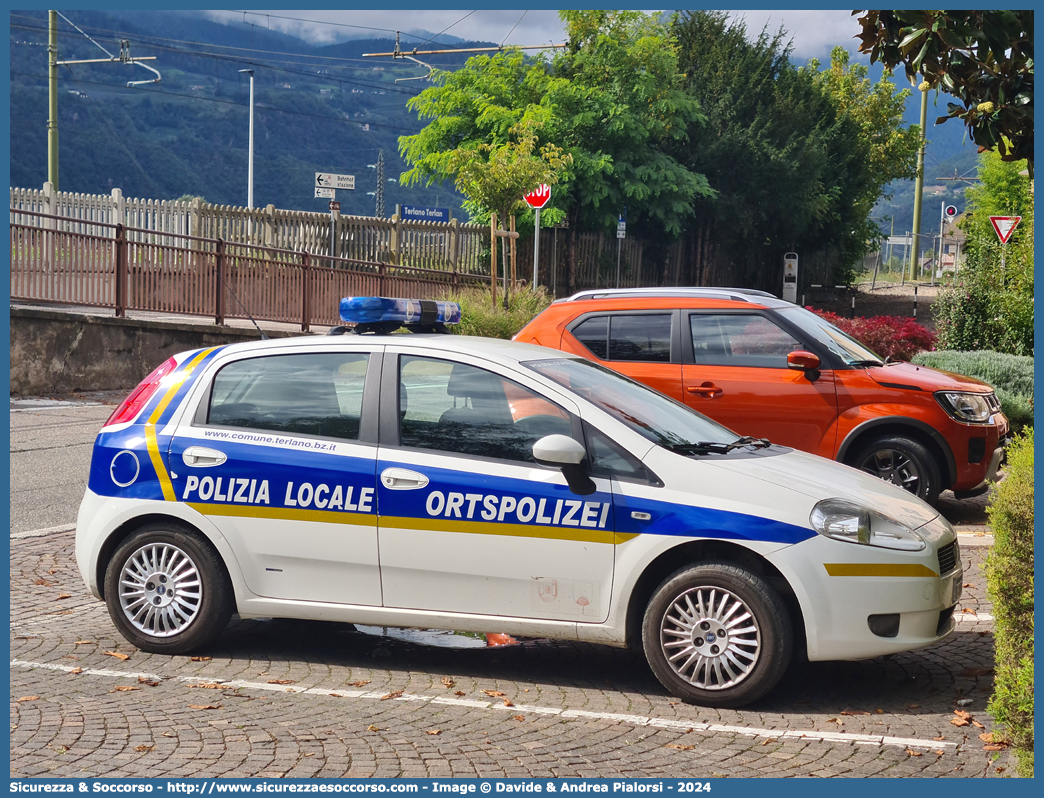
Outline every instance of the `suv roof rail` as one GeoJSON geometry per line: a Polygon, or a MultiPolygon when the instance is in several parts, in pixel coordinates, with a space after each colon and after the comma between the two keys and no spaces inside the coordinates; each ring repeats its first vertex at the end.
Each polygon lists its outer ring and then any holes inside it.
{"type": "Polygon", "coordinates": [[[757,302],[759,298],[779,299],[770,293],[753,289],[718,287],[687,288],[683,287],[645,288],[597,289],[581,291],[555,302],[563,302],[592,299],[639,297],[691,297],[724,298],[736,301],[757,302]]]}

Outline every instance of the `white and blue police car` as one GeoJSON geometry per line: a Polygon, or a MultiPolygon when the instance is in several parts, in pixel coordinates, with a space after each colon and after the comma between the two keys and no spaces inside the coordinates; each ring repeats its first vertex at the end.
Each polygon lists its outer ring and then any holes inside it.
{"type": "Polygon", "coordinates": [[[734,707],[758,699],[777,683],[798,644],[811,660],[860,659],[927,646],[949,635],[963,580],[956,536],[945,518],[906,491],[838,463],[734,433],[669,398],[587,360],[538,346],[433,332],[459,320],[459,308],[451,303],[371,298],[343,299],[340,315],[356,329],[347,334],[249,342],[194,351],[172,357],[146,378],[110,417],[95,441],[90,477],[77,522],[76,554],[82,577],[127,640],[145,651],[174,654],[202,649],[220,634],[231,616],[292,618],[580,640],[643,649],[653,671],[667,689],[687,702],[734,707]],[[404,324],[417,335],[386,334],[404,324]]]}

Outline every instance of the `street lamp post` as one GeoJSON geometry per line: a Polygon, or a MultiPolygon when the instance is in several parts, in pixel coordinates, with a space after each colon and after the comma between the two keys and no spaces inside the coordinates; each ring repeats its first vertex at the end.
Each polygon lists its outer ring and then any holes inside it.
{"type": "Polygon", "coordinates": [[[254,180],[253,181],[254,169],[254,69],[243,69],[238,72],[248,74],[250,79],[249,88],[249,124],[248,147],[248,190],[247,207],[252,210],[254,206],[253,198],[254,180]]]}

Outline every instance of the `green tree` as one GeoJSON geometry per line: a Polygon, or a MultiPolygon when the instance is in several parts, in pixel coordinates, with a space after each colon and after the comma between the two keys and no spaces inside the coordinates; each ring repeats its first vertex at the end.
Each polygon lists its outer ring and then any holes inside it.
{"type": "Polygon", "coordinates": [[[1028,160],[1031,174],[1033,161],[1033,10],[988,11],[894,10],[865,11],[858,21],[862,29],[860,52],[870,54],[872,62],[880,61],[891,69],[902,63],[912,84],[919,71],[931,86],[955,96],[964,105],[948,104],[948,115],[938,119],[937,124],[952,118],[961,119],[969,129],[973,141],[983,149],[999,151],[1003,159],[1010,161],[1028,160]]]}
{"type": "Polygon", "coordinates": [[[965,260],[952,286],[941,293],[934,307],[940,348],[959,350],[987,349],[1018,355],[1032,355],[1034,343],[1033,196],[1025,162],[1005,162],[999,153],[984,153],[980,159],[980,184],[967,190],[968,212],[959,225],[967,236],[964,246],[965,260]],[[988,217],[997,215],[1023,217],[1006,246],[1001,244],[988,217]]]}

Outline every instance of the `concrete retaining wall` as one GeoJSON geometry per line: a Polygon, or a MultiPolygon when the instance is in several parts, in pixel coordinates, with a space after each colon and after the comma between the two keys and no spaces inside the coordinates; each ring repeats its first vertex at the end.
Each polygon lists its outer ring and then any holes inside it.
{"type": "MultiPolygon", "coordinates": [[[[16,396],[62,394],[74,392],[131,389],[164,360],[181,351],[259,339],[257,330],[191,324],[182,322],[150,321],[30,308],[10,307],[11,394],[16,396]]],[[[269,338],[288,337],[296,333],[265,330],[269,338]]]]}

